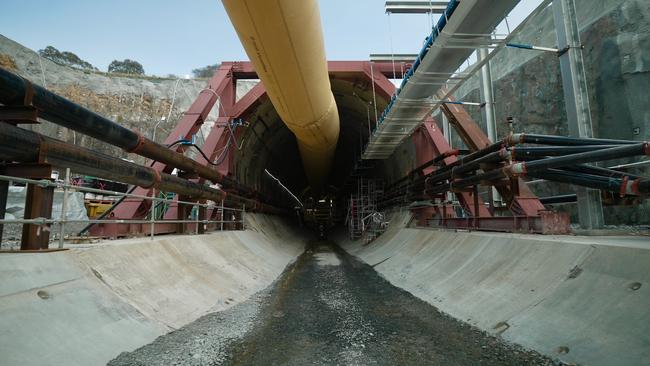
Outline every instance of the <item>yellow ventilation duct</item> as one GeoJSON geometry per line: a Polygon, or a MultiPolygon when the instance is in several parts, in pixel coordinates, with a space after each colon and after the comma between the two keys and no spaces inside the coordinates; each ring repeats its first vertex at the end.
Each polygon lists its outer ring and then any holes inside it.
{"type": "Polygon", "coordinates": [[[285,124],[296,136],[304,167],[311,186],[318,191],[325,182],[330,170],[339,134],[339,119],[337,107],[331,90],[326,59],[318,4],[316,0],[222,0],[225,8],[247,53],[275,108],[285,124]]]}

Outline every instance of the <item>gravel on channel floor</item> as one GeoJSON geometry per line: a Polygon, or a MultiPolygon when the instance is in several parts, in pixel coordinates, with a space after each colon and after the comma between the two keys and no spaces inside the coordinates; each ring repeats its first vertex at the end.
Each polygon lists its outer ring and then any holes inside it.
{"type": "Polygon", "coordinates": [[[172,332],[137,350],[120,355],[108,365],[396,365],[560,365],[560,363],[539,354],[505,342],[478,329],[439,312],[435,307],[392,285],[376,273],[372,267],[357,260],[329,242],[314,242],[283,274],[273,285],[244,302],[224,311],[207,315],[180,329],[172,332]]]}

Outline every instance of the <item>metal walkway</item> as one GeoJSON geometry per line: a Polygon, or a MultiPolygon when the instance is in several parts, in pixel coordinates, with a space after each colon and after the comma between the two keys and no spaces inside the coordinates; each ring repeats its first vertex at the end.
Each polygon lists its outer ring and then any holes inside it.
{"type": "Polygon", "coordinates": [[[503,41],[493,37],[492,32],[502,19],[518,4],[519,0],[499,0],[489,1],[469,0],[459,1],[450,1],[446,9],[425,42],[424,46],[383,113],[362,156],[363,159],[387,159],[402,142],[411,135],[433,108],[440,104],[435,95],[448,85],[470,76],[455,73],[462,64],[477,48],[492,47],[503,41]]]}

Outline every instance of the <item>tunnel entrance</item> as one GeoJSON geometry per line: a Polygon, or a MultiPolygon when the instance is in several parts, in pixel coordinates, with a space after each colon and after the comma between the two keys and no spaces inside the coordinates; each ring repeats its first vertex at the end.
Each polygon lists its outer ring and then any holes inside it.
{"type": "Polygon", "coordinates": [[[387,103],[383,95],[373,94],[372,84],[362,72],[351,75],[332,74],[331,84],[340,119],[340,131],[332,168],[322,191],[314,192],[310,187],[304,170],[295,136],[285,125],[268,98],[262,98],[257,106],[246,119],[248,127],[242,131],[241,138],[244,147],[235,153],[236,175],[241,182],[255,188],[265,195],[280,198],[285,206],[293,206],[297,205],[290,195],[295,195],[304,206],[300,211],[302,213],[301,222],[313,229],[319,237],[324,238],[333,227],[343,224],[350,208],[350,196],[359,191],[358,180],[382,180],[382,172],[373,162],[361,160],[361,154],[376,123],[376,112],[383,109],[387,103]],[[281,182],[283,187],[264,173],[266,170],[281,182]]]}

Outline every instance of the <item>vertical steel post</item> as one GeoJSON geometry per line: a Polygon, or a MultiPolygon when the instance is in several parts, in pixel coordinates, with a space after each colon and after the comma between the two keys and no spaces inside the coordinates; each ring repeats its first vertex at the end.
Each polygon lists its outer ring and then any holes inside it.
{"type": "Polygon", "coordinates": [[[65,228],[67,209],[68,194],[70,181],[70,168],[66,168],[65,178],[64,182],[64,186],[62,202],[60,220],[59,248],[63,248],[64,244],[65,228]]]}
{"type": "Polygon", "coordinates": [[[176,230],[177,234],[185,234],[189,229],[188,225],[187,220],[191,213],[191,205],[180,202],[181,201],[189,201],[190,197],[187,196],[177,195],[177,221],[178,221],[176,230]]]}
{"type": "MultiPolygon", "coordinates": [[[[554,18],[558,41],[558,49],[565,51],[559,57],[569,131],[571,136],[590,138],[594,136],[591,118],[587,82],[576,13],[575,0],[553,0],[554,18]]],[[[602,228],[604,224],[601,196],[598,190],[581,187],[576,187],[579,221],[582,229],[595,229],[602,228]]]]}
{"type": "MultiPolygon", "coordinates": [[[[452,144],[451,133],[452,130],[448,119],[446,115],[441,111],[440,110],[441,119],[442,117],[443,132],[444,138],[445,138],[447,142],[449,147],[452,148],[452,144]]],[[[454,194],[451,192],[447,192],[446,195],[446,202],[451,202],[453,205],[454,198],[454,194]]]]}
{"type": "MultiPolygon", "coordinates": [[[[494,107],[494,103],[492,79],[489,60],[481,69],[481,94],[482,100],[485,104],[482,112],[486,126],[486,131],[489,139],[493,142],[497,141],[497,135],[496,116],[494,107]]],[[[479,61],[483,60],[488,57],[488,48],[479,48],[478,51],[479,61]]]]}
{"type": "MultiPolygon", "coordinates": [[[[489,60],[481,69],[481,96],[482,100],[485,104],[482,113],[486,126],[487,135],[491,142],[497,141],[497,136],[496,113],[494,105],[493,86],[490,63],[489,60]]],[[[491,196],[490,197],[489,203],[492,207],[500,205],[502,199],[495,187],[491,187],[490,192],[491,196]]],[[[489,52],[487,48],[479,48],[478,53],[479,61],[488,57],[489,52]]]]}
{"type": "Polygon", "coordinates": [[[220,231],[223,231],[224,225],[224,218],[225,214],[224,207],[224,200],[221,200],[221,204],[220,225],[220,231]]]}
{"type": "Polygon", "coordinates": [[[155,217],[156,195],[156,191],[154,187],[151,191],[152,193],[151,205],[150,214],[150,240],[154,240],[155,228],[155,217]]]}
{"type": "MultiPolygon", "coordinates": [[[[5,217],[7,200],[8,194],[8,190],[10,182],[6,181],[0,181],[0,219],[4,219],[5,217]]],[[[3,234],[3,230],[4,228],[2,223],[0,223],[0,245],[2,242],[3,234]]]]}
{"type": "MultiPolygon", "coordinates": [[[[31,183],[27,185],[27,190],[25,204],[24,219],[30,219],[43,218],[47,219],[51,218],[54,189],[52,186],[44,187],[31,183]]],[[[49,245],[50,224],[39,225],[37,224],[23,224],[23,228],[21,240],[21,250],[35,250],[48,249],[49,245]]]]}
{"type": "Polygon", "coordinates": [[[198,207],[199,202],[197,201],[195,201],[195,205],[193,207],[193,212],[191,215],[192,220],[195,221],[195,235],[198,235],[199,233],[199,225],[202,223],[198,222],[198,221],[200,217],[199,212],[199,205],[198,207]]]}
{"type": "Polygon", "coordinates": [[[452,146],[451,135],[451,130],[448,118],[445,114],[441,112],[442,121],[443,129],[443,134],[446,140],[450,147],[452,146]]]}
{"type": "Polygon", "coordinates": [[[243,204],[241,214],[241,230],[243,230],[245,229],[244,224],[245,206],[245,204],[243,204]]]}
{"type": "Polygon", "coordinates": [[[197,234],[203,234],[206,232],[207,228],[207,217],[208,205],[206,201],[202,201],[200,202],[199,203],[198,214],[198,218],[199,222],[197,222],[197,234]]]}

